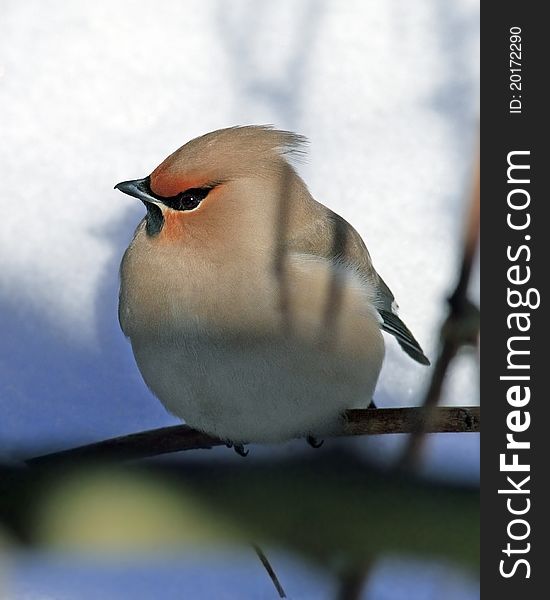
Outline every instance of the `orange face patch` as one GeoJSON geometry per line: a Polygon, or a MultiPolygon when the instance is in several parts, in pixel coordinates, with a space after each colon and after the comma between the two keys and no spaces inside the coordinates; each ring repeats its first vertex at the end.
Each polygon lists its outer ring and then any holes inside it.
{"type": "Polygon", "coordinates": [[[161,197],[171,197],[192,188],[199,188],[207,185],[207,181],[192,174],[180,175],[173,173],[161,164],[150,176],[150,186],[153,193],[161,197]]]}
{"type": "Polygon", "coordinates": [[[171,210],[163,210],[164,223],[159,236],[159,240],[170,240],[181,239],[185,234],[186,223],[185,222],[185,213],[171,210]]]}
{"type": "Polygon", "coordinates": [[[215,206],[215,197],[220,193],[220,189],[216,188],[211,191],[208,196],[196,209],[183,211],[177,211],[164,207],[162,208],[164,223],[158,239],[168,241],[181,240],[187,238],[190,234],[194,236],[209,235],[208,232],[212,227],[216,227],[216,224],[219,220],[215,206]]]}

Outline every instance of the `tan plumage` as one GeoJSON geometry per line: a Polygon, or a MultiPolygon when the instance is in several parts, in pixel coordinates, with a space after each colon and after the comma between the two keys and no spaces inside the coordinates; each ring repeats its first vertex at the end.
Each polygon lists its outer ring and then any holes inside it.
{"type": "Polygon", "coordinates": [[[116,187],[144,201],[148,211],[122,261],[119,314],[122,329],[130,339],[137,363],[147,384],[169,410],[197,428],[236,443],[280,440],[301,435],[322,435],[335,428],[344,409],[369,405],[382,363],[383,345],[380,327],[390,330],[412,357],[428,362],[414,338],[394,313],[393,296],[374,269],[367,250],[358,233],[347,222],[314,200],[286,157],[301,152],[303,137],[265,127],[242,127],[216,131],[189,142],[166,159],[147,179],[121,183],[116,187]]]}

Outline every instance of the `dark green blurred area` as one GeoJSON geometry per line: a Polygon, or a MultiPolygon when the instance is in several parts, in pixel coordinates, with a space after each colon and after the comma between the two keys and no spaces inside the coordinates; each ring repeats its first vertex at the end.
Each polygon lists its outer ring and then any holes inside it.
{"type": "Polygon", "coordinates": [[[214,547],[231,544],[263,543],[290,551],[313,563],[337,571],[381,555],[394,554],[447,560],[477,572],[479,561],[479,490],[420,480],[392,472],[378,470],[347,453],[332,453],[329,457],[274,461],[269,460],[238,464],[206,463],[191,465],[179,462],[118,466],[84,463],[43,468],[3,468],[0,486],[0,545],[15,548],[21,544],[49,548],[121,555],[164,550],[214,547]]]}

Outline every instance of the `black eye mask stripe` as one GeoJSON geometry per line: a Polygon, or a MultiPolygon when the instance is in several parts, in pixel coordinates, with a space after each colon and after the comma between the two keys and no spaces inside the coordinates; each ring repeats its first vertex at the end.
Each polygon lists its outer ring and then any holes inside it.
{"type": "MultiPolygon", "coordinates": [[[[213,185],[200,188],[191,188],[171,197],[165,197],[157,195],[151,190],[150,183],[150,177],[145,177],[140,184],[140,187],[150,196],[154,198],[166,206],[177,211],[185,211],[195,209],[215,186],[213,185]]],[[[146,226],[146,231],[148,235],[156,235],[162,230],[164,223],[164,218],[161,210],[155,203],[144,201],[147,209],[146,226]]]]}
{"type": "Polygon", "coordinates": [[[199,188],[191,188],[171,197],[164,197],[156,194],[151,190],[150,183],[150,177],[146,177],[143,181],[143,188],[148,194],[173,210],[191,210],[197,207],[200,203],[216,185],[211,185],[199,188]]]}
{"type": "Polygon", "coordinates": [[[197,207],[208,194],[211,188],[191,188],[171,198],[162,198],[162,203],[174,210],[182,211],[191,210],[197,207]]]}
{"type": "Polygon", "coordinates": [[[146,224],[146,230],[149,235],[156,235],[161,231],[164,224],[164,219],[162,211],[158,204],[162,204],[176,211],[186,211],[196,209],[213,188],[222,183],[221,181],[214,182],[199,188],[190,188],[172,197],[163,197],[156,194],[151,190],[150,181],[150,176],[146,177],[141,179],[124,181],[117,184],[115,188],[126,194],[139,199],[143,202],[147,209],[146,224]]]}

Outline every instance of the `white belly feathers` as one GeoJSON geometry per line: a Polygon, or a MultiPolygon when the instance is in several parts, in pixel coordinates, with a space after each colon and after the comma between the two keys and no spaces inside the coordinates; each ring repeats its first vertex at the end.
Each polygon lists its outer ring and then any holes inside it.
{"type": "Polygon", "coordinates": [[[138,366],[147,385],[168,410],[195,428],[235,443],[279,441],[299,436],[327,434],[337,426],[344,409],[369,406],[383,360],[384,346],[370,286],[353,272],[321,258],[292,254],[287,257],[283,286],[286,296],[282,301],[280,280],[273,272],[268,261],[257,259],[246,276],[234,277],[231,270],[209,265],[207,256],[202,261],[181,259],[181,276],[168,282],[161,272],[159,253],[142,253],[139,271],[133,268],[134,257],[131,245],[123,261],[120,314],[122,328],[131,341],[138,366]],[[199,286],[189,287],[189,269],[201,269],[191,277],[199,286]],[[223,305],[216,292],[224,285],[223,305]]]}

